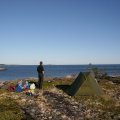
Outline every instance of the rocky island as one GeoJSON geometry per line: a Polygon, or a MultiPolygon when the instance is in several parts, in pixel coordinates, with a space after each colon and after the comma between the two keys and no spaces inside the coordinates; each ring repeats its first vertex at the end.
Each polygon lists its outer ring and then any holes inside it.
{"type": "MultiPolygon", "coordinates": [[[[24,91],[19,93],[14,91],[10,91],[7,87],[16,85],[19,80],[1,82],[0,85],[0,116],[1,120],[53,120],[119,120],[120,118],[120,86],[118,81],[120,81],[120,78],[111,78],[113,77],[106,78],[99,80],[99,84],[102,89],[104,92],[104,94],[100,96],[92,95],[94,96],[86,96],[80,95],[70,96],[67,94],[62,90],[57,88],[56,86],[59,85],[70,85],[75,79],[74,77],[68,78],[45,78],[43,85],[43,89],[41,90],[40,90],[36,88],[35,91],[36,95],[26,95],[24,91]],[[117,79],[117,82],[114,80],[117,79]]],[[[30,83],[37,83],[37,79],[29,78],[28,79],[24,79],[23,81],[27,81],[30,83]]]]}
{"type": "Polygon", "coordinates": [[[4,64],[0,64],[0,71],[2,71],[7,70],[7,69],[4,64]]]}
{"type": "Polygon", "coordinates": [[[7,70],[7,68],[0,68],[0,72],[1,71],[7,70]]]}

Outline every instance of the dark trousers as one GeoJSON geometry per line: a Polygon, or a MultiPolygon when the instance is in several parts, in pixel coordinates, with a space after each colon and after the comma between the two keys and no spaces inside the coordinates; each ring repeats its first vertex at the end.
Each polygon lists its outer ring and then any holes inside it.
{"type": "Polygon", "coordinates": [[[41,89],[42,89],[43,80],[44,76],[43,74],[38,74],[38,88],[41,89]]]}

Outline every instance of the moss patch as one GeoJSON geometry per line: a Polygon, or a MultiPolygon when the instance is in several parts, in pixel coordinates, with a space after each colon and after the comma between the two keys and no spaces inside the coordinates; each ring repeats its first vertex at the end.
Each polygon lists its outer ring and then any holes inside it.
{"type": "Polygon", "coordinates": [[[2,98],[4,99],[0,99],[0,119],[3,120],[20,120],[24,118],[24,116],[19,106],[13,99],[9,98],[2,98]]]}

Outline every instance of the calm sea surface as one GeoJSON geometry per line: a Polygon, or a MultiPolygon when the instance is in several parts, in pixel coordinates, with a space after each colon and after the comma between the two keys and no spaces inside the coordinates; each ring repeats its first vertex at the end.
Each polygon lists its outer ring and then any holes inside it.
{"type": "MultiPolygon", "coordinates": [[[[9,70],[4,71],[0,71],[0,81],[6,80],[10,80],[21,79],[31,77],[37,77],[37,72],[36,70],[37,66],[33,65],[6,65],[6,68],[9,70]]],[[[88,66],[89,65],[46,65],[44,66],[45,70],[45,77],[62,77],[73,74],[78,74],[79,72],[83,72],[87,70],[88,66]]],[[[116,64],[114,65],[95,65],[93,66],[97,67],[102,70],[106,72],[110,75],[120,75],[120,64],[116,64]]]]}

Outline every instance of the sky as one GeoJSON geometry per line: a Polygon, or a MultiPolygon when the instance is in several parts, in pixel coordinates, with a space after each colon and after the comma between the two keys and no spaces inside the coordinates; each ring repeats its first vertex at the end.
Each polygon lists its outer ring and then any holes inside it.
{"type": "Polygon", "coordinates": [[[65,65],[72,64],[90,64],[88,63],[97,64],[120,64],[120,0],[0,0],[0,64],[15,64],[32,65],[39,64],[39,61],[43,61],[44,64],[57,64],[62,65],[67,64],[65,65]]]}

